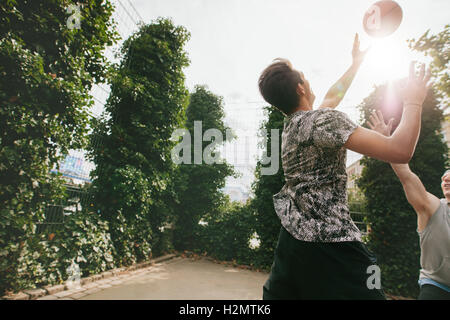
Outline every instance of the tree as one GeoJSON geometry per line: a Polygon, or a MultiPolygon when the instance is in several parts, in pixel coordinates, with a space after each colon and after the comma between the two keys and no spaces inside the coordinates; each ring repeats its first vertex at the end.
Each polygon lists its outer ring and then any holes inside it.
{"type": "Polygon", "coordinates": [[[102,3],[92,0],[82,1],[81,13],[81,28],[68,28],[66,23],[69,17],[65,10],[74,2],[61,0],[41,1],[11,0],[0,3],[0,100],[0,181],[0,267],[0,292],[7,288],[17,288],[39,282],[47,266],[38,262],[34,257],[39,254],[38,250],[40,238],[35,235],[36,223],[43,221],[47,204],[58,203],[64,196],[61,179],[49,172],[71,148],[77,149],[83,147],[88,126],[88,109],[93,104],[89,93],[93,84],[103,81],[108,71],[102,53],[105,47],[114,43],[118,39],[111,18],[113,8],[109,0],[102,3]],[[16,270],[19,260],[27,265],[26,272],[20,273],[16,270]]]}
{"type": "MultiPolygon", "coordinates": [[[[251,202],[251,206],[255,214],[255,229],[260,241],[260,245],[258,249],[258,260],[255,264],[269,269],[273,261],[274,253],[281,225],[280,221],[274,209],[273,200],[273,195],[279,192],[285,183],[284,174],[282,168],[280,167],[275,175],[262,175],[261,170],[264,165],[261,158],[257,163],[255,174],[256,179],[252,186],[254,194],[254,197],[251,202]]],[[[273,107],[264,107],[267,114],[267,120],[263,122],[260,128],[261,131],[265,130],[268,134],[266,146],[262,146],[263,150],[263,155],[267,157],[272,157],[270,147],[274,137],[270,135],[271,129],[279,129],[279,143],[278,148],[279,162],[281,167],[281,135],[283,129],[284,117],[282,113],[273,107]]]]}
{"type": "Polygon", "coordinates": [[[450,104],[450,75],[448,71],[449,69],[450,53],[450,25],[446,25],[443,31],[435,35],[429,35],[430,29],[426,32],[417,40],[413,39],[408,41],[410,48],[416,51],[422,52],[426,55],[431,57],[432,61],[430,65],[434,79],[435,77],[434,87],[436,91],[436,95],[446,109],[450,104]]]}
{"type": "MultiPolygon", "coordinates": [[[[364,194],[367,214],[366,218],[371,227],[368,237],[368,247],[376,253],[381,270],[383,288],[390,293],[408,296],[417,296],[418,290],[417,282],[420,268],[420,256],[419,239],[416,231],[417,227],[417,218],[413,209],[408,203],[401,184],[389,164],[365,156],[361,161],[364,168],[361,176],[357,182],[364,194]]],[[[410,162],[410,167],[419,177],[428,191],[438,196],[443,196],[440,187],[440,178],[445,170],[447,147],[440,134],[440,123],[443,117],[434,93],[430,91],[423,105],[422,124],[421,131],[415,153],[410,162]]],[[[373,110],[381,110],[385,119],[394,118],[394,129],[400,120],[403,106],[396,89],[400,84],[396,84],[389,86],[385,85],[377,87],[370,96],[366,98],[360,106],[362,114],[361,122],[365,124],[373,110]]]]}
{"type": "Polygon", "coordinates": [[[231,202],[227,195],[219,209],[213,214],[206,214],[202,219],[203,223],[195,227],[196,245],[195,251],[208,254],[208,256],[216,258],[223,261],[232,261],[242,265],[254,265],[256,260],[256,251],[249,246],[254,232],[254,215],[251,208],[248,203],[244,204],[235,201],[231,202]]]}
{"type": "Polygon", "coordinates": [[[208,90],[206,86],[197,85],[190,97],[190,102],[186,112],[186,121],[185,126],[191,138],[189,143],[190,150],[183,151],[189,154],[189,163],[181,163],[177,170],[174,187],[178,200],[175,211],[177,218],[174,230],[174,244],[176,249],[180,250],[193,249],[194,245],[194,231],[201,218],[207,214],[214,215],[223,203],[224,196],[221,190],[225,185],[225,179],[229,176],[234,174],[233,168],[223,159],[209,164],[203,151],[209,151],[210,142],[204,135],[209,129],[215,129],[218,136],[210,137],[216,145],[211,151],[212,158],[220,159],[220,154],[217,148],[234,137],[226,134],[227,128],[223,121],[225,116],[223,108],[223,99],[208,90]],[[201,142],[195,140],[201,138],[201,142]],[[201,157],[201,161],[195,160],[201,157]],[[196,143],[200,148],[196,148],[196,143]]]}
{"type": "Polygon", "coordinates": [[[148,258],[151,253],[158,250],[164,228],[170,221],[172,216],[171,207],[174,197],[171,180],[174,168],[170,158],[172,148],[174,144],[170,139],[172,132],[182,125],[182,116],[187,104],[188,93],[184,85],[185,77],[182,70],[190,63],[183,48],[190,36],[184,27],[174,25],[170,19],[160,18],[150,24],[142,25],[139,30],[124,42],[121,52],[122,58],[111,79],[111,92],[105,107],[105,114],[92,123],[93,131],[89,148],[89,156],[96,166],[91,175],[93,180],[92,187],[96,208],[110,224],[111,238],[116,249],[115,259],[119,265],[125,265],[148,258]]]}

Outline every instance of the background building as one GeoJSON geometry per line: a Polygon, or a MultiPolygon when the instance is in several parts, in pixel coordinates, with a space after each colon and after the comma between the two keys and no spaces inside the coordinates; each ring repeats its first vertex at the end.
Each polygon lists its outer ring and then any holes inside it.
{"type": "Polygon", "coordinates": [[[239,185],[228,185],[223,188],[223,192],[229,196],[232,202],[233,201],[237,201],[243,203],[245,203],[249,197],[249,193],[247,192],[245,188],[239,185]]]}
{"type": "Polygon", "coordinates": [[[361,175],[363,167],[360,162],[360,159],[348,166],[346,170],[348,178],[347,183],[347,187],[348,191],[353,191],[357,189],[356,182],[356,181],[361,175]]]}

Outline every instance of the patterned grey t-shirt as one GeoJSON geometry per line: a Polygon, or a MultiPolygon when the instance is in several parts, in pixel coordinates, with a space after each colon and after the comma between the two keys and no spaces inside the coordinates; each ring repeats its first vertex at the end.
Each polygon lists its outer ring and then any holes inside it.
{"type": "Polygon", "coordinates": [[[361,233],[350,217],[347,201],[346,192],[347,175],[346,170],[346,150],[343,146],[351,134],[357,127],[345,114],[339,111],[327,108],[314,110],[295,112],[286,118],[282,135],[282,164],[286,182],[281,191],[273,196],[275,210],[285,229],[294,237],[299,240],[313,242],[328,242],[361,241],[361,233]]]}

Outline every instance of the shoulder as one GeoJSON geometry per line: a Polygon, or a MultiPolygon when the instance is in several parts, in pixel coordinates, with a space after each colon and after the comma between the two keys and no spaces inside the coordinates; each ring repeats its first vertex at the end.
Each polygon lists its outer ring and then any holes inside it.
{"type": "Polygon", "coordinates": [[[317,127],[322,127],[328,129],[350,129],[354,130],[358,125],[351,120],[346,113],[336,110],[329,108],[321,108],[316,110],[316,116],[314,122],[317,127]]]}
{"type": "Polygon", "coordinates": [[[339,120],[351,121],[347,114],[341,111],[329,108],[320,108],[315,110],[314,110],[318,120],[341,121],[339,120]]]}
{"type": "Polygon", "coordinates": [[[440,204],[436,211],[436,212],[440,210],[441,208],[442,213],[446,213],[450,212],[450,208],[448,203],[446,199],[444,198],[440,199],[438,200],[440,200],[440,204]]]}
{"type": "MultiPolygon", "coordinates": [[[[436,225],[440,225],[442,224],[442,220],[444,217],[446,213],[450,212],[450,209],[447,203],[447,201],[444,197],[444,199],[439,199],[439,203],[436,203],[437,207],[432,211],[430,212],[432,213],[423,218],[427,220],[423,221],[424,227],[423,231],[418,232],[420,233],[418,234],[425,234],[436,225]]],[[[419,229],[420,231],[420,226],[419,225],[419,229]]],[[[420,220],[420,215],[419,218],[420,220]]]]}
{"type": "Polygon", "coordinates": [[[428,192],[427,191],[428,201],[428,205],[429,209],[428,210],[428,215],[430,218],[438,215],[442,212],[443,213],[448,211],[446,210],[450,210],[447,204],[447,200],[444,198],[440,199],[432,194],[428,192]]]}
{"type": "Polygon", "coordinates": [[[347,116],[344,112],[331,108],[318,108],[313,110],[314,111],[321,115],[336,115],[347,116]]]}

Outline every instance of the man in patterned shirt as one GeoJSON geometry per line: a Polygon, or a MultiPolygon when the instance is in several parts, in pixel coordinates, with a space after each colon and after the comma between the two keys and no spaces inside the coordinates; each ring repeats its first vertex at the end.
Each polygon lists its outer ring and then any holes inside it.
{"type": "Polygon", "coordinates": [[[282,138],[282,163],[286,185],[273,197],[275,210],[282,224],[270,276],[263,288],[263,299],[385,299],[382,288],[369,289],[367,269],[377,261],[361,241],[361,234],[350,217],[346,197],[346,148],[383,161],[395,163],[407,163],[414,153],[420,130],[421,108],[428,89],[429,71],[425,74],[424,65],[416,76],[415,64],[411,62],[409,80],[404,91],[404,105],[402,119],[395,133],[388,138],[375,131],[361,127],[352,122],[346,114],[333,109],[339,104],[354,78],[364,58],[366,51],[360,51],[358,35],[356,34],[352,51],[353,63],[341,78],[328,91],[320,107],[313,110],[314,95],[304,74],[294,69],[288,60],[278,59],[264,70],[259,79],[259,89],[264,99],[286,115],[282,138]]]}

